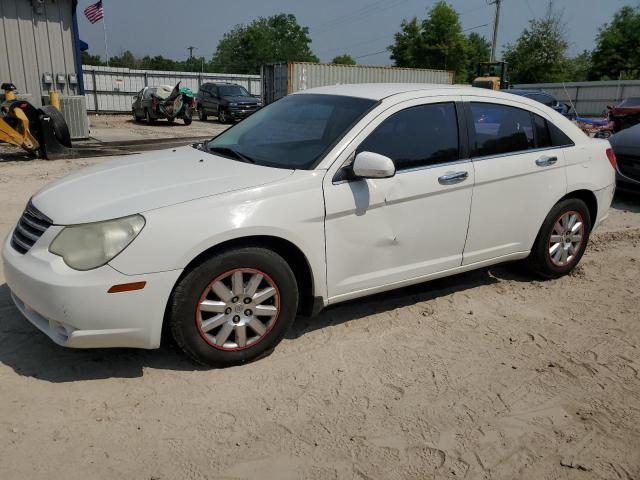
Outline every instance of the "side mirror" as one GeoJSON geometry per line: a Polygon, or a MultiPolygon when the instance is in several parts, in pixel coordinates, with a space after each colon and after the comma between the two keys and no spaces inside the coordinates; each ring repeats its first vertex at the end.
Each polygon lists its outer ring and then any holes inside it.
{"type": "Polygon", "coordinates": [[[396,172],[395,165],[391,159],[385,156],[376,153],[364,151],[357,154],[354,160],[352,169],[354,176],[362,178],[389,178],[394,176],[396,172]]]}

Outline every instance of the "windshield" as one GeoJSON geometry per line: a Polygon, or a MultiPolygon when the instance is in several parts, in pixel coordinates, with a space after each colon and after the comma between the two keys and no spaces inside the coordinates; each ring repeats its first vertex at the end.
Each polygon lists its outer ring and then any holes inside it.
{"type": "Polygon", "coordinates": [[[235,85],[224,85],[219,87],[219,92],[220,96],[250,96],[249,92],[245,88],[241,86],[235,85]]]}
{"type": "Polygon", "coordinates": [[[334,95],[312,94],[296,94],[284,98],[258,111],[211,141],[207,145],[209,150],[215,149],[219,153],[224,150],[236,152],[235,157],[244,157],[260,165],[291,169],[313,169],[316,163],[348,130],[351,126],[376,104],[375,100],[334,95]]]}

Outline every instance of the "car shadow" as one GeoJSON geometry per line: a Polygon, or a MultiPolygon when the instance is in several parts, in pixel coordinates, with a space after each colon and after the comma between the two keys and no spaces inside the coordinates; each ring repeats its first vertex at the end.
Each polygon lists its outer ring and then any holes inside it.
{"type": "Polygon", "coordinates": [[[150,125],[144,120],[140,121],[136,121],[132,118],[126,119],[126,123],[129,123],[133,125],[141,126],[164,127],[186,127],[182,119],[178,118],[175,119],[174,122],[169,122],[165,119],[159,119],[155,121],[150,125]]]}
{"type": "Polygon", "coordinates": [[[617,210],[628,211],[634,213],[640,213],[640,191],[638,194],[634,194],[627,192],[621,191],[617,191],[615,195],[614,200],[611,207],[617,210]]]}
{"type": "Polygon", "coordinates": [[[193,371],[201,368],[184,357],[172,343],[168,342],[158,350],[118,349],[95,349],[79,350],[63,348],[57,345],[24,318],[14,305],[7,285],[3,283],[0,287],[0,363],[10,367],[20,375],[58,383],[86,380],[95,380],[111,378],[136,378],[142,376],[145,368],[185,371],[193,371]]]}
{"type": "Polygon", "coordinates": [[[507,264],[475,270],[390,291],[349,301],[328,307],[317,316],[309,318],[305,317],[299,318],[285,337],[289,339],[295,339],[316,330],[338,325],[355,320],[432,300],[440,297],[486,285],[490,285],[498,283],[502,280],[521,282],[531,282],[539,279],[531,274],[522,266],[521,262],[513,262],[507,264]]]}
{"type": "MultiPolygon", "coordinates": [[[[133,378],[142,377],[146,368],[180,371],[206,370],[186,358],[171,341],[164,341],[160,350],[116,349],[92,349],[82,350],[66,349],[55,344],[44,334],[24,319],[11,300],[9,288],[3,283],[0,287],[0,364],[6,365],[22,376],[35,378],[55,383],[114,378],[133,378]]],[[[530,281],[532,277],[511,266],[501,266],[493,269],[483,269],[392,291],[330,307],[317,316],[311,318],[299,317],[287,335],[287,339],[295,339],[313,331],[359,319],[465,290],[496,283],[503,279],[519,281],[530,281]]]]}

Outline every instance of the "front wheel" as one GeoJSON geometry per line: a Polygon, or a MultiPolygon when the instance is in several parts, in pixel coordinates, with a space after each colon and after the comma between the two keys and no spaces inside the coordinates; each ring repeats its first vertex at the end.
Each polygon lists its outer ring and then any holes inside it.
{"type": "Polygon", "coordinates": [[[207,121],[208,116],[205,110],[201,107],[202,108],[198,108],[198,114],[199,120],[203,122],[207,121]]]}
{"type": "Polygon", "coordinates": [[[298,289],[294,273],[284,259],[270,250],[254,247],[247,247],[223,252],[197,266],[181,279],[173,292],[170,305],[170,325],[173,336],[184,352],[197,362],[212,366],[225,366],[238,365],[255,359],[269,352],[280,342],[295,319],[298,305],[298,289]]]}
{"type": "Polygon", "coordinates": [[[548,215],[540,230],[527,262],[532,271],[546,278],[558,278],[571,272],[579,262],[585,252],[591,229],[591,220],[588,208],[582,200],[574,198],[568,198],[556,204],[548,215]]]}
{"type": "Polygon", "coordinates": [[[222,109],[219,109],[218,116],[219,122],[223,124],[225,124],[229,123],[229,118],[227,113],[226,110],[222,109]]]}

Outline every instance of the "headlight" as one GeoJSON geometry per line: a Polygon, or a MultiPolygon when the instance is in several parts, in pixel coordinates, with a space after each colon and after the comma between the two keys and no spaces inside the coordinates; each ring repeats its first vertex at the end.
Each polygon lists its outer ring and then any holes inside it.
{"type": "Polygon", "coordinates": [[[73,269],[85,271],[97,268],[104,265],[124,250],[137,236],[145,225],[145,218],[139,214],[127,217],[101,222],[69,226],[64,228],[56,237],[50,245],[49,250],[53,254],[61,256],[67,265],[73,269]]]}
{"type": "Polygon", "coordinates": [[[230,104],[229,102],[229,106],[235,106],[239,105],[235,102],[231,102],[230,104]]]}

